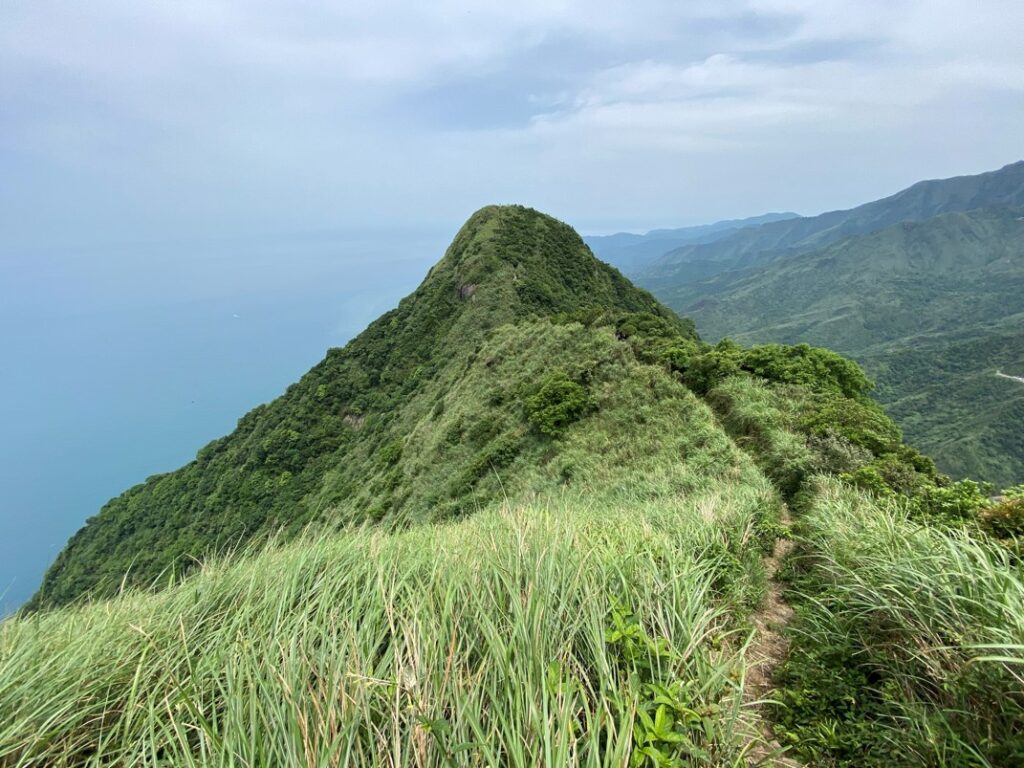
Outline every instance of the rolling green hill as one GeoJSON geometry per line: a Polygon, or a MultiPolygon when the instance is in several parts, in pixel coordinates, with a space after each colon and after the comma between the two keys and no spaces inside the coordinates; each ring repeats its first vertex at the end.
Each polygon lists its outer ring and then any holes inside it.
{"type": "Polygon", "coordinates": [[[631,273],[639,284],[669,296],[675,288],[721,272],[766,263],[786,255],[818,249],[848,237],[870,233],[903,221],[927,219],[943,213],[974,210],[987,207],[1024,206],[1024,160],[995,171],[976,175],[920,182],[894,195],[848,210],[827,212],[817,216],[797,218],[739,230],[711,243],[688,245],[666,253],[648,266],[631,273]]]}
{"type": "Polygon", "coordinates": [[[870,397],[871,384],[857,365],[833,352],[808,346],[707,344],[682,320],[595,258],[571,228],[528,208],[486,207],[471,218],[417,290],[274,401],[245,415],[234,433],[200,450],[194,463],[147,481],[112,501],[68,543],[31,606],[0,626],[0,766],[493,766],[665,767],[791,765],[786,749],[809,764],[885,768],[1014,765],[1024,756],[1024,584],[1017,536],[1024,533],[1024,487],[993,504],[972,481],[953,483],[926,457],[902,443],[900,431],[870,397]]]}
{"type": "Polygon", "coordinates": [[[708,279],[660,292],[665,301],[693,316],[702,333],[713,339],[729,336],[743,342],[803,342],[831,347],[858,360],[878,383],[877,397],[904,429],[910,441],[933,456],[945,472],[987,479],[1001,486],[1024,480],[1024,443],[1020,428],[1024,414],[1024,386],[994,376],[996,369],[1024,374],[1024,208],[998,208],[947,214],[922,221],[901,223],[868,235],[849,238],[821,249],[781,258],[763,266],[725,272],[708,279]]]}

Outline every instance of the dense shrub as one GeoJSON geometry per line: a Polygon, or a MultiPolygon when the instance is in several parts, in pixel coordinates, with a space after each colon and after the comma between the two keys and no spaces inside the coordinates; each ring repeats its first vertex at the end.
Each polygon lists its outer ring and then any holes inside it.
{"type": "Polygon", "coordinates": [[[896,450],[901,445],[901,433],[897,426],[876,403],[869,400],[860,400],[830,392],[817,394],[804,399],[803,408],[799,423],[800,428],[807,433],[820,436],[831,432],[844,438],[852,444],[866,449],[876,455],[896,450]]]}
{"type": "Polygon", "coordinates": [[[527,417],[531,425],[548,436],[558,436],[570,425],[594,408],[594,404],[586,387],[573,380],[563,371],[555,371],[547,376],[534,393],[526,398],[525,403],[527,417]]]}
{"type": "Polygon", "coordinates": [[[803,344],[789,346],[774,344],[744,348],[729,339],[724,339],[713,346],[709,346],[688,359],[682,372],[684,382],[699,394],[705,393],[725,379],[742,371],[752,374],[773,383],[798,385],[812,392],[833,392],[847,398],[864,400],[874,385],[857,364],[832,351],[803,344]]]}
{"type": "Polygon", "coordinates": [[[1005,489],[1002,494],[1004,498],[1013,499],[1017,499],[1024,498],[1024,484],[1021,484],[1005,489]]]}
{"type": "Polygon", "coordinates": [[[740,362],[736,357],[729,353],[728,348],[722,349],[721,345],[694,356],[686,362],[682,375],[684,383],[698,394],[705,394],[730,377],[740,373],[740,362]]]}
{"type": "Polygon", "coordinates": [[[826,429],[822,432],[808,435],[807,444],[813,454],[811,469],[814,474],[830,474],[837,475],[852,472],[872,461],[874,457],[868,449],[856,445],[842,435],[833,430],[826,429]]]}
{"type": "Polygon", "coordinates": [[[874,386],[858,364],[828,349],[812,347],[806,344],[790,345],[769,344],[762,346],[756,346],[744,351],[742,358],[743,369],[770,381],[797,384],[815,391],[832,389],[849,398],[863,398],[874,386]]]}
{"type": "Polygon", "coordinates": [[[941,485],[928,486],[917,496],[911,499],[911,514],[928,522],[951,526],[960,526],[976,522],[981,511],[990,505],[989,499],[982,491],[982,487],[976,482],[970,479],[941,485]]]}
{"type": "Polygon", "coordinates": [[[902,506],[913,518],[925,523],[954,527],[973,526],[978,522],[980,512],[990,504],[982,486],[973,480],[952,481],[941,475],[927,475],[917,470],[912,463],[895,453],[882,456],[871,463],[841,476],[844,480],[879,499],[902,506]]]}
{"type": "Polygon", "coordinates": [[[983,530],[995,537],[1001,539],[1019,538],[1024,537],[1024,496],[1015,496],[1017,497],[1006,498],[982,511],[980,515],[983,530]]]}

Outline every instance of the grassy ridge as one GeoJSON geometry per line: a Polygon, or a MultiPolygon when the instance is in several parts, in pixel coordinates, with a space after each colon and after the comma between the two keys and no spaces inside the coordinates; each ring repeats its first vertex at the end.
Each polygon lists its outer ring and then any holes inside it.
{"type": "Polygon", "coordinates": [[[901,440],[900,430],[868,396],[872,384],[857,365],[824,348],[699,343],[687,326],[591,257],[571,229],[527,209],[502,207],[475,215],[418,291],[272,403],[246,416],[233,435],[211,444],[181,471],[155,478],[114,501],[73,540],[49,575],[36,607],[78,599],[93,586],[110,600],[26,613],[0,626],[0,766],[335,766],[573,765],[657,768],[741,765],[764,738],[763,709],[750,706],[764,682],[744,691],[749,653],[763,682],[765,651],[781,657],[766,617],[779,615],[779,584],[768,580],[761,558],[780,534],[784,499],[799,508],[802,561],[793,581],[801,607],[779,698],[783,738],[816,764],[999,766],[1022,753],[1022,581],[1014,534],[1024,533],[1024,499],[993,502],[972,482],[954,483],[901,440]],[[163,567],[217,547],[231,531],[247,543],[244,557],[215,559],[186,579],[163,567]]]}
{"type": "MultiPolygon", "coordinates": [[[[169,568],[187,570],[194,559],[211,550],[263,538],[282,529],[294,535],[311,523],[330,528],[354,521],[416,521],[441,508],[459,512],[446,502],[455,498],[475,510],[479,496],[470,467],[454,465],[448,453],[433,464],[464,476],[465,486],[456,493],[430,502],[414,489],[444,488],[451,476],[435,476],[418,483],[411,482],[401,453],[411,431],[436,418],[452,400],[446,397],[473,362],[495,328],[595,306],[609,313],[642,313],[658,317],[684,336],[693,337],[692,324],[682,321],[611,268],[595,259],[579,236],[566,224],[522,206],[491,206],[474,213],[417,290],[343,348],[328,351],[326,358],[275,400],[244,415],[233,432],[199,450],[194,461],[176,471],[152,477],[109,502],[68,543],[46,575],[32,607],[63,604],[89,593],[112,594],[125,576],[137,583],[147,583],[169,568]]],[[[510,403],[477,403],[477,431],[466,438],[452,432],[451,443],[474,448],[492,436],[488,415],[505,422],[510,403]]],[[[510,443],[503,452],[509,456],[519,445],[510,443]]]]}
{"type": "Polygon", "coordinates": [[[972,476],[1003,486],[1019,482],[1024,446],[1018,426],[1024,407],[1024,388],[994,377],[995,370],[1024,373],[1024,307],[1020,299],[1024,285],[1024,209],[1017,207],[950,213],[923,221],[902,223],[818,249],[781,256],[767,263],[723,272],[705,280],[676,285],[647,282],[670,306],[693,317],[706,338],[730,337],[744,343],[808,343],[830,348],[859,361],[878,383],[877,396],[901,426],[910,441],[933,457],[944,471],[959,477],[972,476]]]}
{"type": "Polygon", "coordinates": [[[1024,575],[1003,547],[962,532],[914,523],[903,512],[882,508],[865,496],[836,481],[822,481],[798,524],[800,556],[795,562],[793,599],[799,602],[797,623],[793,626],[794,648],[782,671],[779,714],[785,738],[808,762],[852,766],[1010,766],[1024,761],[1024,575]]]}
{"type": "MultiPolygon", "coordinates": [[[[802,559],[793,594],[800,603],[792,653],[778,682],[780,737],[816,765],[1001,767],[1020,756],[1024,724],[1024,579],[1005,549],[939,527],[924,527],[845,483],[812,481],[815,473],[876,469],[886,494],[909,483],[900,504],[925,517],[938,513],[928,500],[959,492],[899,441],[899,431],[862,394],[863,374],[831,353],[809,349],[711,347],[696,351],[672,337],[638,335],[623,342],[606,327],[566,321],[503,330],[478,364],[504,382],[501,359],[521,360],[522,347],[574,346],[586,361],[595,347],[615,352],[585,389],[598,410],[548,437],[550,450],[513,470],[509,488],[520,497],[505,505],[487,504],[472,516],[390,533],[379,527],[284,544],[239,561],[214,563],[184,582],[155,593],[130,592],[112,601],[24,616],[0,627],[0,765],[39,765],[742,765],[756,735],[743,692],[751,617],[767,587],[760,558],[775,537],[782,496],[798,501],[802,559]],[[704,403],[666,368],[639,360],[679,354],[686,367],[679,376],[707,393],[704,403]],[[569,470],[596,481],[593,487],[556,484],[530,502],[530,492],[569,470]]],[[[469,417],[454,405],[437,418],[469,417]]],[[[567,382],[580,378],[565,356],[567,382]]],[[[428,457],[431,441],[416,441],[428,457]]]]}
{"type": "Polygon", "coordinates": [[[0,766],[82,765],[517,765],[591,765],[656,764],[656,755],[694,758],[711,765],[738,765],[745,742],[740,716],[745,616],[761,594],[758,533],[769,505],[747,487],[715,484],[679,503],[595,508],[577,498],[525,508],[495,508],[458,523],[425,527],[390,535],[366,531],[286,545],[230,565],[214,564],[182,585],[154,594],[128,594],[113,601],[6,622],[0,629],[0,766]]]}

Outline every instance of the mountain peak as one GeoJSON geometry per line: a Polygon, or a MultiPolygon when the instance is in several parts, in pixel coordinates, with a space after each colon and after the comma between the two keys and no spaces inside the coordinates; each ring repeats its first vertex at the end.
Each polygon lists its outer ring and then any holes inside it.
{"type": "Polygon", "coordinates": [[[513,456],[548,450],[524,437],[509,391],[481,395],[466,377],[475,372],[477,383],[494,375],[502,387],[526,386],[595,343],[613,358],[619,348],[614,336],[543,319],[594,309],[612,314],[643,313],[659,316],[685,336],[694,337],[692,328],[612,268],[596,259],[577,233],[563,222],[524,206],[486,206],[472,215],[418,288],[344,347],[327,351],[326,358],[277,399],[244,415],[233,433],[199,450],[195,460],[177,471],[155,477],[112,500],[73,537],[46,576],[33,605],[62,604],[88,593],[109,594],[117,589],[130,569],[129,583],[150,583],[168,568],[190,563],[207,551],[264,537],[277,530],[294,533],[312,523],[338,525],[354,522],[402,522],[470,507],[502,491],[500,484],[481,492],[481,477],[513,456]],[[497,338],[516,339],[518,366],[501,369],[497,352],[483,371],[477,355],[497,338]],[[435,477],[439,461],[451,467],[443,482],[435,477]],[[437,498],[444,481],[453,487],[437,498]]]}
{"type": "Polygon", "coordinates": [[[522,315],[573,312],[590,307],[636,312],[647,312],[678,320],[645,291],[635,287],[615,269],[598,260],[575,230],[560,220],[523,205],[488,205],[472,214],[456,235],[444,256],[432,269],[413,297],[440,296],[474,305],[474,314],[489,313],[489,327],[522,315]]]}

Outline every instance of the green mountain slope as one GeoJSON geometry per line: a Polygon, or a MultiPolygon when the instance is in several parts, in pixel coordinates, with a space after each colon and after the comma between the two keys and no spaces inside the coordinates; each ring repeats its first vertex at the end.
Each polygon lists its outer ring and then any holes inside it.
{"type": "Polygon", "coordinates": [[[920,222],[905,222],[868,235],[847,239],[816,251],[782,258],[763,266],[728,272],[661,293],[666,302],[691,315],[708,338],[728,336],[744,342],[802,342],[831,347],[858,360],[878,382],[877,396],[904,429],[910,441],[932,455],[946,472],[981,477],[1003,486],[1024,479],[1024,444],[1019,427],[1024,416],[1024,386],[994,376],[996,370],[1024,374],[1024,208],[1004,208],[942,215],[920,222]]]}
{"type": "Polygon", "coordinates": [[[584,240],[598,258],[627,273],[641,272],[648,266],[667,253],[685,245],[709,243],[723,238],[740,229],[759,226],[763,224],[797,218],[798,214],[787,212],[783,213],[770,213],[744,219],[720,221],[712,224],[680,228],[652,230],[644,234],[623,233],[601,236],[586,236],[584,240]]]}
{"type": "Polygon", "coordinates": [[[484,372],[506,370],[494,351],[482,370],[481,345],[496,328],[514,321],[595,307],[608,311],[648,313],[688,336],[692,329],[591,254],[575,232],[560,222],[521,207],[490,207],[472,216],[418,289],[344,348],[335,350],[276,401],[253,410],[239,421],[237,431],[199,450],[195,461],[175,472],[154,477],[109,502],[69,543],[47,574],[34,604],[60,603],[90,591],[109,592],[129,573],[130,582],[150,582],[170,567],[187,567],[191,558],[282,529],[290,536],[310,523],[338,525],[384,521],[394,524],[465,512],[501,493],[493,473],[520,459],[525,466],[543,448],[507,415],[523,387],[537,383],[552,359],[588,385],[600,386],[606,369],[585,370],[583,361],[599,358],[609,366],[610,350],[591,348],[607,340],[545,336],[543,329],[522,332],[539,346],[499,383],[485,381],[484,372]],[[458,390],[489,398],[489,406],[467,415],[458,415],[458,390]]]}
{"type": "Polygon", "coordinates": [[[1024,161],[1019,161],[992,172],[940,180],[922,181],[894,195],[848,210],[828,212],[821,215],[766,224],[756,228],[743,229],[711,243],[685,246],[669,253],[634,275],[640,285],[661,292],[725,271],[767,262],[789,254],[817,249],[850,236],[866,234],[903,221],[926,219],[944,213],[991,207],[1024,205],[1024,161]]]}
{"type": "Polygon", "coordinates": [[[1011,765],[1024,753],[1024,586],[1015,534],[1024,532],[1024,488],[994,506],[972,482],[952,483],[925,457],[902,444],[900,431],[869,397],[870,384],[859,366],[823,348],[702,343],[685,323],[594,258],[569,227],[529,209],[507,206],[476,213],[418,290],[342,350],[336,350],[279,399],[245,416],[235,433],[207,447],[185,468],[150,480],[110,503],[67,545],[31,610],[0,624],[0,766],[428,766],[735,766],[761,763],[786,746],[812,765],[907,768],[923,765],[1011,765]],[[799,548],[786,593],[775,569],[791,535],[799,548]],[[246,549],[194,563],[225,543],[246,549]]]}

